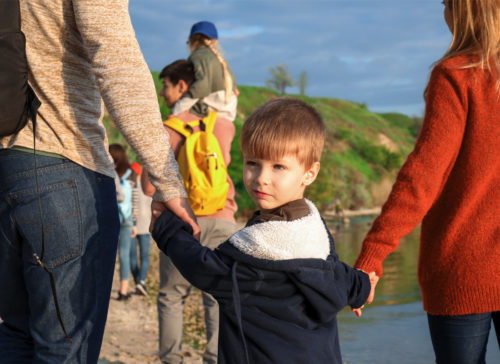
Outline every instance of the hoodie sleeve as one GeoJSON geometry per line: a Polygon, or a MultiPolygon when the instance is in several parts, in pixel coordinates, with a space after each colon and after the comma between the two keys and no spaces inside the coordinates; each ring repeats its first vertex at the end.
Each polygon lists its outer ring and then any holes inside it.
{"type": "Polygon", "coordinates": [[[208,248],[201,245],[192,235],[192,228],[187,224],[182,221],[169,211],[165,211],[156,221],[152,233],[152,235],[157,244],[159,249],[169,256],[176,267],[184,277],[188,281],[196,287],[211,294],[218,295],[222,292],[231,290],[231,267],[215,252],[208,248]]]}
{"type": "MultiPolygon", "coordinates": [[[[344,283],[347,294],[347,304],[353,308],[360,308],[366,301],[370,292],[371,286],[369,276],[361,270],[355,269],[343,262],[338,261],[335,267],[335,274],[336,280],[344,283]]],[[[342,283],[338,285],[342,287],[342,283]]]]}

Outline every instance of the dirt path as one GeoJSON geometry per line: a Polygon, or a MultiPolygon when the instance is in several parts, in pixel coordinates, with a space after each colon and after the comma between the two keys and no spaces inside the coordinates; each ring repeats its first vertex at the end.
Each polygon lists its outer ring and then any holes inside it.
{"type": "MultiPolygon", "coordinates": [[[[158,321],[156,303],[158,288],[158,271],[159,251],[152,241],[150,256],[150,266],[148,274],[147,283],[150,296],[146,297],[134,294],[128,301],[117,301],[119,281],[118,261],[116,265],[110,304],[105,332],[100,357],[99,364],[119,363],[128,364],[159,363],[158,352],[158,321]]],[[[205,344],[204,335],[203,311],[201,307],[201,296],[199,291],[194,290],[186,302],[185,309],[185,322],[183,351],[185,356],[184,364],[202,364],[201,354],[205,344]]]]}

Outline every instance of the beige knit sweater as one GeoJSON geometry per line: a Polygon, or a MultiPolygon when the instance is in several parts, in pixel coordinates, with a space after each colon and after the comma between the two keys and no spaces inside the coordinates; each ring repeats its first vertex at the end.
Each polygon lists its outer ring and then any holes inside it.
{"type": "MultiPolygon", "coordinates": [[[[155,199],[162,201],[186,195],[179,176],[176,162],[170,147],[168,134],[163,128],[154,85],[150,72],[138,45],[128,12],[128,0],[20,0],[21,7],[22,29],[27,39],[26,46],[29,68],[29,82],[42,103],[38,113],[38,121],[36,149],[61,155],[84,167],[111,177],[115,174],[108,150],[108,143],[102,121],[105,106],[114,122],[145,166],[156,189],[155,199]]],[[[33,148],[32,126],[30,122],[24,129],[15,136],[0,139],[0,148],[18,146],[33,148]]]]}

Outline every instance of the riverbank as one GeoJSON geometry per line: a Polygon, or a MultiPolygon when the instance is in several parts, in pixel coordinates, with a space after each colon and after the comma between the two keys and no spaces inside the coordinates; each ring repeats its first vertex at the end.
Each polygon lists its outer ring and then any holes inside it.
{"type": "MultiPolygon", "coordinates": [[[[99,364],[147,364],[159,362],[158,351],[158,319],[156,302],[159,284],[159,250],[152,241],[150,252],[150,266],[147,279],[147,286],[149,293],[147,297],[134,294],[128,301],[117,301],[119,282],[118,261],[116,264],[108,316],[100,356],[99,364]]],[[[182,350],[185,356],[184,364],[202,364],[201,355],[206,343],[204,331],[204,322],[200,291],[194,289],[186,301],[185,308],[184,333],[182,350]]]]}
{"type": "Polygon", "coordinates": [[[345,217],[350,218],[364,216],[375,216],[379,215],[381,211],[381,207],[377,207],[370,209],[348,210],[344,209],[338,213],[334,210],[328,210],[322,213],[325,218],[343,218],[345,217]]]}

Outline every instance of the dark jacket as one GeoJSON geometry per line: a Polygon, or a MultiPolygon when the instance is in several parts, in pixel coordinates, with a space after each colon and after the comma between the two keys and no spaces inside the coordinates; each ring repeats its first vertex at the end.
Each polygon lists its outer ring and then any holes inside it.
{"type": "Polygon", "coordinates": [[[364,304],[370,290],[370,282],[366,274],[350,267],[339,260],[334,248],[333,240],[315,207],[311,215],[290,222],[274,221],[259,223],[242,229],[214,251],[200,245],[191,235],[191,228],[167,210],[157,219],[153,232],[153,236],[160,249],[168,255],[185,278],[196,287],[213,295],[220,304],[219,354],[218,363],[236,364],[241,363],[342,363],[339,344],[336,314],[347,305],[357,308],[364,304]],[[300,258],[311,254],[314,258],[300,258]],[[282,236],[288,236],[288,240],[283,241],[282,236]]]}

